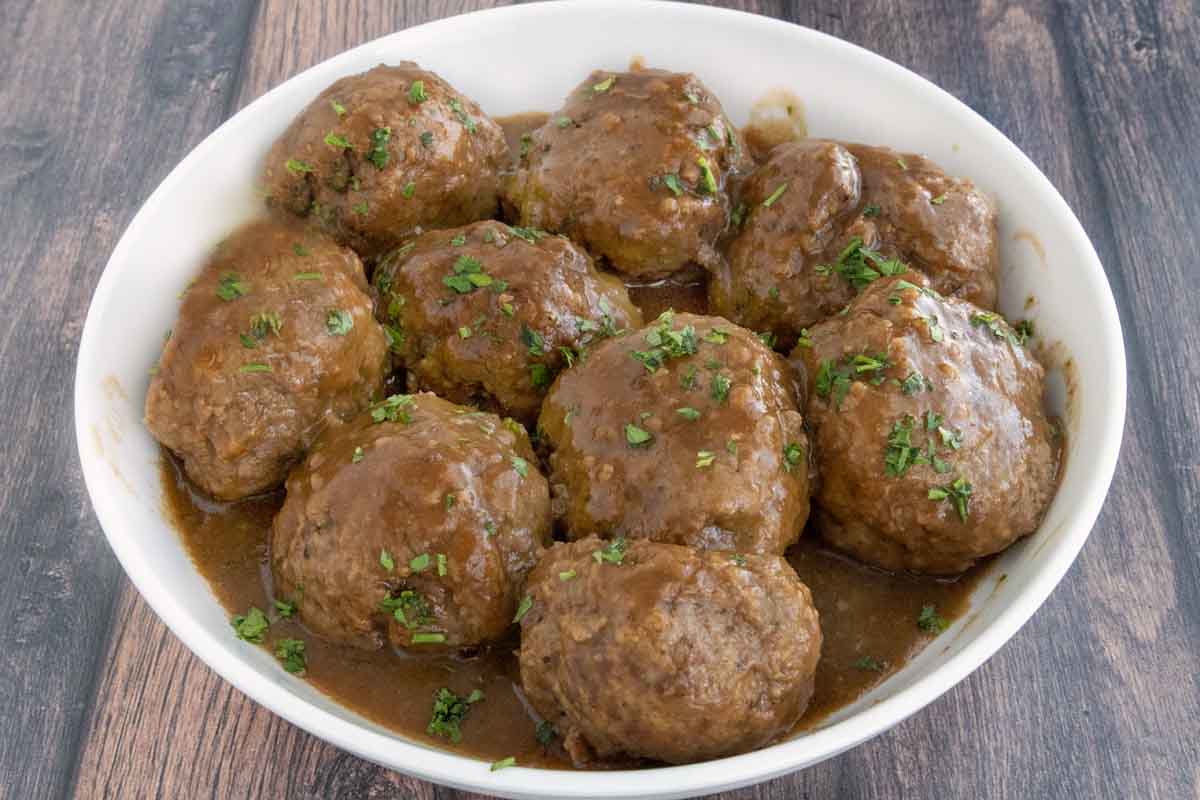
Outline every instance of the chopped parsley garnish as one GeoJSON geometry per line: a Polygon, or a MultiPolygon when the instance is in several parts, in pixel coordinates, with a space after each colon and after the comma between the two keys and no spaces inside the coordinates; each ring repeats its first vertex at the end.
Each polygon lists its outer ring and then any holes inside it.
{"type": "Polygon", "coordinates": [[[398,421],[408,425],[412,421],[408,411],[414,405],[413,395],[395,394],[373,405],[371,411],[372,418],[375,423],[381,423],[385,421],[394,422],[398,421]]]}
{"type": "Polygon", "coordinates": [[[409,630],[432,623],[433,619],[428,603],[420,593],[410,589],[405,589],[400,592],[398,596],[387,596],[380,604],[381,610],[391,613],[395,620],[409,630]]]}
{"type": "Polygon", "coordinates": [[[711,385],[711,398],[720,405],[727,401],[732,382],[728,377],[718,373],[713,378],[711,385]]]}
{"type": "Polygon", "coordinates": [[[330,335],[339,336],[344,336],[352,329],[354,324],[352,315],[349,312],[342,309],[332,309],[327,313],[326,324],[326,328],[330,335]]]}
{"type": "Polygon", "coordinates": [[[460,339],[467,339],[471,338],[473,334],[472,329],[468,326],[460,326],[457,332],[460,339]]]}
{"type": "Polygon", "coordinates": [[[683,195],[684,189],[677,175],[673,173],[669,173],[662,177],[662,183],[676,196],[683,195]]]}
{"type": "Polygon", "coordinates": [[[981,311],[973,314],[970,318],[971,323],[977,327],[987,327],[992,333],[994,337],[1007,340],[1011,344],[1015,346],[1021,346],[1024,340],[1011,330],[1000,315],[994,312],[981,311]]]}
{"type": "Polygon", "coordinates": [[[297,611],[297,603],[285,600],[274,600],[273,604],[276,610],[282,618],[291,618],[297,611]]]}
{"type": "Polygon", "coordinates": [[[706,158],[700,156],[696,163],[701,169],[701,181],[699,187],[704,194],[715,194],[718,190],[718,186],[715,175],[712,171],[706,158]]]}
{"type": "Polygon", "coordinates": [[[298,675],[303,675],[306,669],[305,644],[303,640],[291,638],[285,638],[276,643],[275,655],[282,663],[285,670],[290,673],[298,675]]]}
{"type": "Polygon", "coordinates": [[[369,203],[365,200],[352,206],[351,210],[360,216],[366,216],[369,212],[369,203]]]}
{"type": "Polygon", "coordinates": [[[698,104],[701,100],[694,90],[688,89],[683,92],[683,98],[691,104],[698,104]]]}
{"type": "Polygon", "coordinates": [[[410,104],[417,105],[428,99],[428,96],[425,91],[425,86],[423,80],[416,80],[411,83],[408,92],[408,100],[410,104]]]}
{"type": "Polygon", "coordinates": [[[804,448],[795,442],[791,442],[786,445],[783,452],[785,469],[790,472],[795,467],[801,464],[804,460],[806,454],[804,448]]]}
{"type": "Polygon", "coordinates": [[[936,315],[929,317],[922,317],[928,328],[931,339],[934,343],[941,343],[944,339],[944,332],[940,325],[936,315]]]}
{"type": "Polygon", "coordinates": [[[461,103],[456,97],[449,101],[449,107],[470,134],[475,134],[477,130],[477,124],[466,112],[461,103]]]}
{"type": "Polygon", "coordinates": [[[527,477],[528,473],[528,462],[524,459],[518,456],[510,456],[510,462],[514,469],[522,478],[527,477]]]}
{"type": "Polygon", "coordinates": [[[745,219],[747,211],[747,208],[744,202],[739,202],[732,212],[731,221],[735,227],[741,227],[745,219]]]}
{"type": "Polygon", "coordinates": [[[954,450],[960,449],[962,445],[962,435],[960,431],[955,431],[939,425],[937,429],[943,445],[949,447],[954,450]]]}
{"type": "Polygon", "coordinates": [[[699,411],[690,407],[682,407],[677,409],[676,408],[676,413],[687,420],[694,421],[700,417],[701,415],[699,411]]]}
{"type": "Polygon", "coordinates": [[[839,256],[833,270],[847,280],[856,290],[860,291],[882,276],[891,276],[903,274],[908,270],[907,265],[897,259],[885,259],[881,253],[864,246],[861,238],[855,236],[839,256]]]}
{"type": "Polygon", "coordinates": [[[344,116],[347,112],[345,107],[336,100],[331,100],[331,106],[337,115],[340,117],[344,116]]]}
{"type": "Polygon", "coordinates": [[[510,767],[515,766],[517,762],[514,756],[508,756],[491,764],[490,771],[496,771],[510,767]]]}
{"type": "Polygon", "coordinates": [[[409,563],[410,570],[415,573],[423,572],[429,569],[432,559],[428,553],[422,553],[412,558],[409,563]]]}
{"type": "Polygon", "coordinates": [[[426,633],[428,632],[417,632],[412,634],[410,640],[412,644],[439,644],[446,642],[446,637],[444,633],[438,632],[426,633]]]}
{"type": "Polygon", "coordinates": [[[349,149],[351,146],[348,140],[343,136],[335,133],[331,131],[324,137],[324,141],[327,145],[336,149],[349,149]]]}
{"type": "Polygon", "coordinates": [[[914,418],[907,414],[894,423],[887,440],[887,448],[885,454],[885,470],[887,475],[894,477],[903,476],[914,463],[920,463],[914,460],[920,456],[920,449],[912,445],[911,436],[913,430],[914,418]]]}
{"type": "Polygon", "coordinates": [[[886,663],[870,656],[863,656],[855,661],[853,665],[855,668],[864,671],[881,672],[886,669],[886,663]]]}
{"type": "Polygon", "coordinates": [[[868,218],[877,217],[881,214],[881,206],[874,204],[868,204],[864,207],[863,216],[868,218]]]}
{"type": "Polygon", "coordinates": [[[906,395],[911,395],[923,391],[932,391],[933,388],[932,383],[919,372],[914,370],[900,383],[902,393],[906,395]]]}
{"type": "Polygon", "coordinates": [[[840,363],[828,359],[820,361],[815,386],[819,398],[826,399],[832,397],[834,407],[838,409],[849,391],[853,380],[862,380],[878,386],[885,380],[884,372],[892,365],[886,353],[869,354],[865,353],[847,354],[840,363]]]}
{"type": "Polygon", "coordinates": [[[548,746],[558,734],[553,724],[545,720],[541,720],[537,725],[535,729],[535,737],[538,742],[544,746],[548,746]]]}
{"type": "Polygon", "coordinates": [[[704,335],[703,341],[714,344],[721,345],[725,344],[728,340],[729,336],[727,332],[719,328],[714,328],[704,335]]]}
{"type": "Polygon", "coordinates": [[[532,596],[527,594],[523,597],[518,606],[513,619],[513,623],[520,623],[521,621],[529,611],[532,608],[533,602],[532,596]]]}
{"type": "Polygon", "coordinates": [[[813,342],[806,327],[802,329],[797,341],[797,346],[800,346],[811,349],[813,346],[813,342]]]}
{"type": "Polygon", "coordinates": [[[238,638],[253,643],[262,643],[264,635],[269,626],[269,622],[263,612],[256,607],[251,607],[245,615],[236,615],[230,620],[238,638]]]}
{"type": "Polygon", "coordinates": [[[624,559],[627,547],[627,543],[624,537],[617,537],[600,549],[593,551],[592,557],[598,563],[606,563],[618,565],[622,564],[624,559]]]}
{"type": "Polygon", "coordinates": [[[730,439],[726,441],[725,448],[728,453],[732,455],[736,456],[738,452],[738,445],[735,439],[730,439]]]}
{"type": "Polygon", "coordinates": [[[448,559],[446,555],[442,553],[436,553],[436,570],[439,577],[443,577],[447,575],[448,571],[448,559]]]}
{"type": "Polygon", "coordinates": [[[539,357],[545,355],[545,341],[541,334],[527,326],[523,322],[519,337],[521,343],[527,347],[528,356],[539,357]]]}
{"type": "Polygon", "coordinates": [[[520,140],[520,149],[519,154],[521,158],[526,158],[533,140],[531,133],[526,132],[521,135],[520,140]]]}
{"type": "Polygon", "coordinates": [[[285,164],[287,170],[294,175],[299,176],[313,172],[312,166],[305,162],[294,158],[289,158],[285,164]]]}
{"type": "Polygon", "coordinates": [[[560,129],[564,129],[569,127],[573,124],[573,120],[567,116],[560,116],[555,119],[556,124],[560,129]]]}
{"type": "Polygon", "coordinates": [[[393,572],[395,567],[394,558],[386,548],[385,548],[380,551],[379,561],[380,565],[389,572],[393,572]]]}
{"type": "Polygon", "coordinates": [[[257,341],[261,341],[271,334],[279,335],[283,322],[277,312],[260,312],[250,317],[250,334],[240,336],[241,340],[244,346],[251,348],[255,347],[257,341]]]}
{"type": "Polygon", "coordinates": [[[453,266],[453,273],[442,278],[443,284],[460,294],[467,294],[478,288],[490,286],[495,283],[494,279],[483,271],[482,262],[471,256],[465,254],[459,256],[453,266]]]}
{"type": "Polygon", "coordinates": [[[747,563],[747,560],[744,554],[738,553],[730,553],[730,559],[737,567],[745,567],[747,563]]]}
{"type": "Polygon", "coordinates": [[[419,134],[419,139],[422,145],[427,148],[432,147],[434,140],[433,132],[426,131],[419,134]]]}
{"type": "Polygon", "coordinates": [[[604,80],[593,85],[592,89],[594,93],[602,93],[606,92],[610,89],[617,79],[615,75],[612,75],[604,80]]]}
{"type": "Polygon", "coordinates": [[[300,242],[295,242],[293,245],[293,251],[297,256],[304,257],[311,255],[311,251],[300,242]]]}
{"type": "Polygon", "coordinates": [[[903,170],[907,171],[908,167],[904,159],[897,157],[896,162],[902,171],[903,170]]]}
{"type": "Polygon", "coordinates": [[[548,236],[547,232],[535,228],[529,227],[510,226],[508,229],[513,235],[531,244],[536,244],[539,240],[548,236]]]}
{"type": "Polygon", "coordinates": [[[936,197],[931,198],[930,202],[934,205],[942,205],[946,201],[947,195],[944,193],[936,197]]]}
{"type": "Polygon", "coordinates": [[[246,283],[235,273],[230,273],[223,276],[219,282],[216,291],[217,296],[222,300],[228,302],[244,296],[250,292],[250,285],[246,283]]]}
{"type": "Polygon", "coordinates": [[[715,457],[714,451],[702,450],[697,452],[696,468],[700,469],[709,467],[714,463],[715,457]]]}
{"type": "Polygon", "coordinates": [[[548,386],[552,383],[553,375],[550,369],[545,364],[532,364],[530,367],[530,378],[532,385],[536,388],[543,388],[548,386]]]}
{"type": "Polygon", "coordinates": [[[577,571],[573,569],[570,570],[562,571],[561,570],[558,574],[560,581],[568,581],[573,579],[577,577],[577,571]]]}
{"type": "Polygon", "coordinates": [[[415,182],[409,181],[411,182],[406,183],[402,190],[402,195],[407,199],[411,199],[414,195],[416,186],[415,182]]]}
{"type": "Polygon", "coordinates": [[[682,377],[681,375],[681,387],[688,390],[695,388],[697,384],[697,373],[698,371],[695,365],[690,365],[682,377]]]}
{"type": "Polygon", "coordinates": [[[779,186],[761,203],[764,208],[770,208],[786,191],[789,188],[790,182],[785,182],[779,186]]]}
{"type": "Polygon", "coordinates": [[[917,626],[921,630],[928,633],[939,633],[945,630],[948,625],[947,621],[937,613],[935,605],[929,604],[923,606],[917,620],[917,626]]]}
{"type": "Polygon", "coordinates": [[[944,486],[931,488],[928,493],[928,499],[938,501],[947,501],[952,503],[964,524],[969,518],[969,503],[973,490],[972,484],[959,476],[951,484],[944,486]]]}
{"type": "Polygon", "coordinates": [[[484,693],[476,688],[464,699],[445,687],[435,692],[430,722],[427,727],[428,734],[442,737],[456,743],[462,739],[461,724],[467,717],[471,706],[484,699],[484,693]]]}
{"type": "Polygon", "coordinates": [[[645,335],[644,340],[651,348],[646,351],[633,351],[630,355],[644,365],[648,371],[655,372],[664,365],[667,360],[695,354],[699,350],[693,325],[688,325],[678,330],[673,329],[674,314],[669,310],[659,316],[656,327],[645,335]]]}
{"type": "Polygon", "coordinates": [[[239,371],[243,373],[262,373],[273,372],[272,368],[269,364],[263,363],[249,363],[239,367],[239,371]]]}
{"type": "Polygon", "coordinates": [[[302,281],[319,280],[323,280],[323,274],[319,272],[300,272],[294,274],[292,278],[294,280],[302,281]]]}
{"type": "Polygon", "coordinates": [[[627,443],[632,447],[637,448],[647,447],[652,443],[654,438],[651,433],[635,425],[628,423],[624,425],[624,432],[627,443]]]}
{"type": "Polygon", "coordinates": [[[387,166],[390,156],[388,150],[388,145],[391,135],[391,127],[382,127],[374,130],[371,135],[371,146],[366,157],[376,168],[382,170],[387,166]]]}

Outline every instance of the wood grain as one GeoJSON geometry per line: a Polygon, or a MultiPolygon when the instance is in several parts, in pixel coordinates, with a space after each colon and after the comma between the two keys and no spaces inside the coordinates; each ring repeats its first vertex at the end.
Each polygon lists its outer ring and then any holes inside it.
{"type": "MultiPolygon", "coordinates": [[[[9,2],[0,5],[0,96],[8,113],[0,124],[0,235],[13,266],[1,273],[0,398],[10,457],[0,461],[0,617],[9,623],[0,628],[0,797],[461,798],[467,795],[400,776],[340,752],[263,710],[220,680],[171,636],[123,579],[90,512],[75,461],[68,392],[76,338],[102,263],[129,218],[168,169],[225,116],[297,72],[362,41],[429,20],[494,4],[451,0],[236,4],[126,0],[79,8],[67,0],[9,2]]],[[[1129,418],[1122,458],[1109,500],[1079,561],[1040,612],[995,658],[931,707],[874,741],[811,769],[722,798],[865,797],[1200,797],[1200,537],[1193,519],[1200,508],[1200,389],[1189,366],[1200,362],[1196,217],[1200,216],[1200,15],[1195,2],[1130,0],[987,2],[868,0],[858,2],[749,0],[721,3],[794,21],[859,43],[925,75],[979,111],[1025,150],[1063,193],[1094,240],[1117,297],[1129,354],[1129,418]]]]}

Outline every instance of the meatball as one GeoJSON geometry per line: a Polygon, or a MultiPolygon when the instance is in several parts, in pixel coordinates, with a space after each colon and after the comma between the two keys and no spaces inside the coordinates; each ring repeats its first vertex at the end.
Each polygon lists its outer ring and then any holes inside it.
{"type": "Polygon", "coordinates": [[[542,439],[553,451],[549,458],[556,510],[569,537],[620,536],[707,548],[778,554],[799,537],[809,511],[807,441],[797,403],[797,389],[787,364],[752,333],[718,318],[666,312],[653,324],[635,334],[609,339],[592,349],[583,363],[563,373],[547,395],[539,421],[542,439]]]}
{"type": "Polygon", "coordinates": [[[649,542],[602,541],[590,538],[552,548],[528,577],[529,608],[521,621],[520,673],[523,687],[533,708],[562,733],[567,750],[577,764],[623,755],[683,764],[735,754],[760,747],[792,729],[811,698],[823,636],[809,591],[782,557],[707,551],[649,542]]]}
{"type": "Polygon", "coordinates": [[[731,172],[748,169],[751,164],[740,134],[725,115],[720,103],[694,75],[652,70],[622,73],[597,71],[575,89],[562,108],[524,142],[518,171],[504,186],[504,202],[523,225],[565,233],[627,275],[643,279],[661,278],[693,262],[706,265],[718,260],[713,241],[726,229],[730,206],[724,187],[731,172]]]}
{"type": "Polygon", "coordinates": [[[422,229],[455,226],[492,216],[496,209],[500,170],[507,165],[507,146],[501,129],[472,102],[436,75],[408,61],[395,66],[380,65],[367,72],[338,80],[313,100],[271,147],[262,176],[271,207],[307,218],[340,241],[370,257],[398,245],[404,237],[422,229]]]}
{"type": "Polygon", "coordinates": [[[406,367],[410,390],[431,390],[448,399],[508,413],[532,425],[554,375],[581,355],[592,342],[643,322],[621,282],[596,270],[588,254],[564,238],[489,221],[455,229],[427,233],[382,260],[373,277],[379,300],[377,310],[388,327],[399,362],[406,367]]]}
{"type": "Polygon", "coordinates": [[[860,559],[885,568],[931,573],[956,573],[1035,530],[1055,491],[1060,446],[1043,406],[1044,370],[1022,344],[1024,338],[996,313],[937,293],[921,275],[912,275],[877,280],[851,304],[847,313],[814,326],[792,354],[807,375],[808,417],[821,480],[814,500],[816,525],[825,540],[860,559]]]}
{"type": "Polygon", "coordinates": [[[995,205],[968,180],[951,178],[929,159],[888,149],[818,140],[788,142],[773,149],[769,159],[743,184],[737,216],[744,224],[729,246],[728,262],[717,265],[708,289],[711,310],[749,327],[773,331],[784,345],[791,346],[807,327],[838,312],[871,280],[911,268],[925,273],[941,294],[960,296],[988,309],[994,308],[998,265],[997,216],[995,205]]]}
{"type": "Polygon", "coordinates": [[[222,242],[184,296],[177,323],[169,337],[146,397],[145,422],[154,437],[181,458],[187,475],[201,489],[222,501],[241,498],[278,486],[327,422],[351,418],[366,407],[383,386],[387,365],[387,343],[381,326],[375,321],[361,262],[353,252],[310,230],[265,220],[245,227],[222,242]]]}
{"type": "Polygon", "coordinates": [[[548,542],[551,523],[547,483],[537,469],[525,430],[513,422],[446,402],[430,394],[392,395],[347,425],[328,431],[288,478],[286,499],[274,522],[271,537],[271,563],[276,597],[294,601],[305,627],[328,640],[363,648],[378,648],[385,642],[423,652],[469,647],[502,637],[512,624],[523,581],[548,542]]]}

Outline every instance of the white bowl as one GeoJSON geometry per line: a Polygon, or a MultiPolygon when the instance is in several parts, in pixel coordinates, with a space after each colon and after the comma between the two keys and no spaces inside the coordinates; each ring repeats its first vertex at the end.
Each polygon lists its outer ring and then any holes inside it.
{"type": "Polygon", "coordinates": [[[155,611],[195,654],[246,694],[302,728],[366,759],[439,783],[511,797],[681,797],[733,788],[778,776],[835,755],[897,724],[964,678],[1008,640],[1042,603],[1073,561],[1098,515],[1117,459],[1125,412],[1125,357],[1116,309],[1098,257],[1077,219],[1044,175],[1004,136],[954,97],[892,62],[829,36],[766,18],[693,5],[609,2],[522,5],[447,19],[378,39],[309,69],[250,104],[196,147],[151,195],[119,242],[96,289],[82,337],[75,386],[77,440],[86,482],[101,524],[128,575],[155,611]],[[952,173],[968,176],[1000,201],[1003,256],[1001,308],[1011,316],[1030,317],[1067,375],[1050,392],[1069,429],[1066,476],[1039,532],[1005,553],[974,594],[970,612],[894,676],[808,734],[761,750],[714,762],[637,771],[551,772],[517,767],[491,773],[486,763],[410,741],[364,719],[283,671],[268,652],[241,643],[164,515],[157,447],[141,423],[148,372],[177,313],[177,298],[218,239],[261,209],[254,187],[261,160],[272,141],[315,95],[339,77],[408,58],[436,71],[494,115],[556,108],[571,88],[593,68],[624,69],[635,56],[652,66],[695,72],[720,97],[735,123],[747,122],[752,102],[772,88],[788,88],[802,99],[812,134],[925,152],[952,173]]]}

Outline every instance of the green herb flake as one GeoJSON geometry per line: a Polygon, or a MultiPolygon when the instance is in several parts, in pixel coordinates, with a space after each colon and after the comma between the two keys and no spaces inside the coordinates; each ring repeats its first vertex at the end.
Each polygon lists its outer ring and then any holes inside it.
{"type": "Polygon", "coordinates": [[[867,204],[862,212],[864,217],[869,218],[878,217],[881,213],[881,206],[874,204],[867,204]]]}
{"type": "Polygon", "coordinates": [[[395,562],[393,557],[388,550],[385,548],[380,551],[379,562],[382,567],[389,572],[393,572],[395,568],[395,562]]]}
{"type": "Polygon", "coordinates": [[[936,197],[931,198],[930,202],[932,205],[939,206],[945,203],[947,197],[948,196],[944,193],[936,197]]]}
{"type": "Polygon", "coordinates": [[[419,140],[422,146],[428,148],[432,148],[434,141],[434,136],[432,132],[426,131],[419,134],[419,140]]]}
{"type": "Polygon", "coordinates": [[[648,447],[652,443],[654,438],[651,433],[635,425],[628,423],[624,425],[624,432],[627,443],[634,448],[648,447]]]}
{"type": "Polygon", "coordinates": [[[408,100],[410,104],[419,105],[429,98],[425,90],[425,83],[421,80],[416,80],[410,84],[408,92],[408,100]]]}
{"type": "Polygon", "coordinates": [[[472,329],[467,326],[460,326],[457,332],[460,339],[468,339],[472,337],[472,329]]]}
{"type": "Polygon", "coordinates": [[[364,452],[361,446],[356,446],[351,459],[352,463],[358,463],[362,461],[364,457],[364,452]]]}
{"type": "Polygon", "coordinates": [[[861,291],[881,276],[893,276],[905,273],[908,269],[907,265],[897,259],[885,259],[881,253],[864,246],[863,239],[854,236],[839,255],[833,270],[849,282],[854,289],[861,291]]]}
{"type": "Polygon", "coordinates": [[[603,93],[608,91],[614,84],[617,78],[615,75],[611,75],[604,80],[593,85],[591,90],[595,93],[603,93]]]}
{"type": "Polygon", "coordinates": [[[711,396],[713,400],[719,404],[723,404],[727,401],[732,383],[732,381],[727,377],[719,373],[713,376],[711,387],[711,396]]]}
{"type": "Polygon", "coordinates": [[[443,577],[447,575],[448,571],[448,560],[446,555],[442,553],[438,553],[436,556],[436,570],[439,577],[443,577]]]}
{"type": "Polygon", "coordinates": [[[391,127],[382,127],[374,130],[371,135],[371,146],[366,157],[377,169],[382,170],[388,165],[390,157],[388,149],[391,133],[391,127]]]}
{"type": "Polygon", "coordinates": [[[906,395],[911,395],[923,391],[932,391],[933,385],[918,371],[912,371],[900,384],[902,393],[906,395]]]}
{"type": "Polygon", "coordinates": [[[719,328],[714,328],[707,333],[703,338],[703,341],[718,345],[724,345],[728,340],[729,336],[727,332],[719,328]]]}
{"type": "Polygon", "coordinates": [[[410,570],[415,573],[420,573],[429,569],[432,561],[430,554],[426,553],[422,553],[412,558],[409,563],[410,570]]]}
{"type": "Polygon", "coordinates": [[[545,364],[530,364],[530,378],[532,385],[536,388],[545,388],[551,384],[553,376],[551,371],[545,364]]]}
{"type": "Polygon", "coordinates": [[[291,674],[304,675],[306,667],[305,644],[303,640],[292,638],[283,638],[276,643],[275,655],[282,663],[285,670],[291,674]]]}
{"type": "Polygon", "coordinates": [[[298,609],[297,604],[291,601],[275,599],[273,602],[274,607],[281,618],[290,618],[294,616],[298,609]]]}
{"type": "Polygon", "coordinates": [[[346,108],[336,100],[331,100],[331,106],[333,110],[334,110],[338,117],[343,117],[347,112],[346,108]]]}
{"type": "Polygon", "coordinates": [[[366,216],[369,212],[369,203],[365,200],[352,206],[351,210],[356,214],[360,216],[366,216]]]}
{"type": "Polygon", "coordinates": [[[895,477],[903,476],[914,463],[914,459],[921,451],[912,445],[911,436],[914,424],[913,416],[907,414],[894,423],[887,440],[887,447],[885,453],[885,471],[888,476],[895,477]]]}
{"type": "Polygon", "coordinates": [[[934,343],[940,343],[944,341],[944,331],[941,327],[936,315],[930,317],[922,317],[926,323],[931,339],[934,343]]]}
{"type": "Polygon", "coordinates": [[[522,620],[532,607],[533,603],[533,599],[531,595],[526,594],[520,602],[513,619],[513,623],[520,623],[522,620]]]}
{"type": "Polygon", "coordinates": [[[246,295],[250,292],[250,285],[241,280],[240,276],[235,273],[230,273],[223,276],[219,282],[216,291],[218,298],[226,302],[229,302],[246,295]]]}
{"type": "Polygon", "coordinates": [[[715,194],[718,190],[718,186],[716,178],[706,158],[700,157],[696,162],[702,171],[700,187],[703,193],[708,194],[715,194]]]}
{"type": "Polygon", "coordinates": [[[330,131],[324,138],[324,142],[329,146],[341,150],[350,149],[351,146],[348,140],[343,136],[330,131]]]}
{"type": "Polygon", "coordinates": [[[677,409],[676,408],[676,413],[680,416],[689,421],[696,421],[701,415],[699,411],[690,407],[682,407],[677,409]]]}
{"type": "Polygon", "coordinates": [[[292,280],[303,281],[323,280],[323,273],[317,272],[299,272],[292,275],[292,280]]]}
{"type": "Polygon", "coordinates": [[[523,322],[519,336],[520,342],[527,347],[527,352],[529,356],[536,357],[542,357],[545,353],[545,341],[541,334],[527,326],[523,322]]]}
{"type": "Polygon", "coordinates": [[[305,162],[294,158],[290,158],[285,162],[285,166],[288,171],[294,175],[301,176],[313,172],[312,166],[305,162]]]}
{"type": "Polygon", "coordinates": [[[855,661],[853,665],[858,670],[874,672],[883,672],[886,668],[886,663],[870,656],[863,656],[855,661]]]}
{"type": "Polygon", "coordinates": [[[528,461],[516,455],[510,457],[510,462],[516,472],[523,478],[528,476],[528,461]]]}
{"type": "Polygon", "coordinates": [[[394,422],[398,421],[408,425],[412,421],[408,411],[414,405],[413,395],[395,394],[373,405],[371,409],[372,420],[376,423],[381,423],[387,421],[394,422]]]}
{"type": "Polygon", "coordinates": [[[295,242],[292,249],[295,254],[300,257],[308,257],[312,252],[300,242],[295,242]]]}
{"type": "Polygon", "coordinates": [[[702,450],[697,452],[696,468],[701,469],[710,467],[715,462],[715,455],[714,451],[702,450]]]}
{"type": "Polygon", "coordinates": [[[592,558],[598,563],[607,563],[617,565],[621,565],[625,556],[627,548],[627,543],[625,537],[617,537],[600,549],[593,551],[592,558]]]}
{"type": "Polygon", "coordinates": [[[745,567],[747,564],[747,560],[744,554],[738,553],[730,553],[730,559],[737,567],[745,567]]]}
{"type": "Polygon", "coordinates": [[[739,202],[732,212],[731,221],[733,226],[739,228],[742,226],[746,218],[747,211],[747,207],[744,202],[739,202]]]}
{"type": "Polygon", "coordinates": [[[684,188],[677,174],[670,173],[663,176],[662,179],[663,184],[676,196],[681,196],[684,192],[684,188]]]}
{"type": "Polygon", "coordinates": [[[898,157],[896,160],[896,164],[900,167],[901,170],[907,171],[908,167],[906,161],[902,158],[898,157]]]}
{"type": "Polygon", "coordinates": [[[761,203],[764,208],[770,208],[786,191],[789,188],[790,182],[785,182],[779,186],[761,203]]]}
{"type": "Polygon", "coordinates": [[[789,472],[804,461],[806,454],[805,450],[800,444],[793,442],[789,442],[785,447],[783,452],[785,469],[789,472]]]}
{"type": "Polygon", "coordinates": [[[405,589],[395,597],[385,597],[380,604],[380,609],[391,614],[396,621],[410,631],[418,627],[431,624],[434,620],[428,603],[420,593],[410,589],[405,589]]]}
{"type": "Polygon", "coordinates": [[[490,769],[493,772],[508,768],[516,765],[516,758],[512,756],[508,756],[491,764],[490,769]]]}
{"type": "Polygon", "coordinates": [[[484,699],[484,693],[478,689],[474,690],[466,697],[460,697],[445,687],[435,692],[430,721],[426,729],[428,734],[438,736],[456,743],[462,739],[461,725],[467,717],[471,706],[484,699]]]}
{"type": "Polygon", "coordinates": [[[335,336],[344,336],[354,327],[354,321],[352,316],[348,311],[341,309],[331,309],[328,313],[326,319],[326,327],[329,334],[335,336]]]}
{"type": "Polygon", "coordinates": [[[918,628],[924,632],[936,634],[942,632],[948,627],[948,623],[944,618],[937,614],[936,606],[932,604],[928,604],[923,606],[918,617],[917,622],[918,628]]]}
{"type": "Polygon", "coordinates": [[[409,181],[411,182],[406,183],[402,190],[402,195],[407,199],[411,199],[414,195],[416,187],[415,182],[409,181]]]}
{"type": "Polygon", "coordinates": [[[477,131],[477,124],[466,112],[462,104],[456,97],[449,101],[449,107],[470,134],[475,134],[477,131]]]}
{"type": "Polygon", "coordinates": [[[548,746],[558,735],[557,731],[551,723],[545,720],[541,720],[537,725],[535,729],[535,737],[538,742],[544,746],[548,746]]]}
{"type": "Polygon", "coordinates": [[[577,571],[573,569],[565,571],[560,571],[558,574],[559,579],[564,582],[571,580],[577,577],[577,571]]]}
{"type": "Polygon", "coordinates": [[[264,635],[269,627],[269,622],[265,614],[258,607],[251,607],[245,615],[236,615],[231,618],[231,624],[237,637],[242,640],[254,643],[263,643],[264,635]]]}
{"type": "Polygon", "coordinates": [[[928,492],[928,499],[936,501],[947,501],[952,503],[962,522],[967,522],[969,518],[969,503],[973,490],[972,484],[959,476],[951,484],[944,486],[931,488],[928,492]]]}
{"type": "Polygon", "coordinates": [[[263,363],[248,363],[239,367],[239,372],[248,374],[257,373],[269,373],[274,371],[269,364],[263,363]]]}

